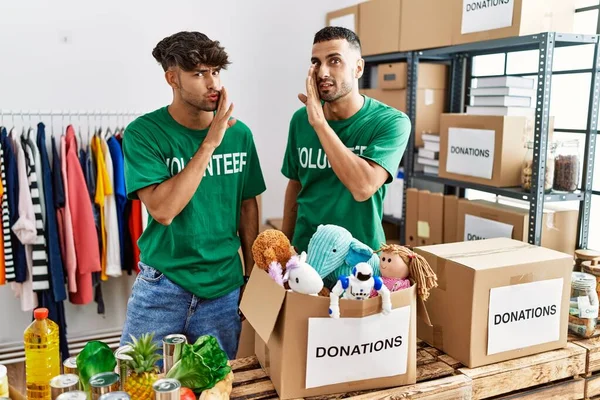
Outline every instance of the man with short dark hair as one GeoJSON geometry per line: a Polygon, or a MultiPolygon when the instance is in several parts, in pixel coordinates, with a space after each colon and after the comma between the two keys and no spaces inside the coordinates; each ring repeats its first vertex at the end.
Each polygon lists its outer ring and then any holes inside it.
{"type": "Polygon", "coordinates": [[[173,90],[173,103],[138,118],[127,127],[123,140],[127,197],[142,200],[149,213],[149,222],[138,243],[141,251],[140,272],[133,286],[121,343],[147,332],[155,332],[156,342],[169,334],[186,334],[190,343],[206,333],[215,336],[230,359],[236,356],[241,325],[238,309],[240,290],[253,265],[251,246],[258,234],[258,209],[256,197],[266,189],[251,130],[245,125],[231,118],[234,104],[228,104],[228,94],[220,81],[220,71],[229,65],[228,56],[219,43],[198,32],[179,32],[159,42],[152,54],[164,69],[166,80],[173,90]],[[246,270],[244,275],[238,251],[241,246],[246,270]]]}
{"type": "Polygon", "coordinates": [[[310,239],[320,224],[335,224],[348,229],[355,238],[376,250],[385,240],[382,224],[382,205],[387,190],[385,185],[393,181],[409,138],[411,125],[407,115],[376,100],[360,94],[358,82],[364,72],[364,61],[361,57],[360,40],[353,31],[339,27],[325,27],[314,36],[310,69],[306,81],[306,94],[300,94],[299,98],[305,105],[294,114],[290,123],[288,141],[282,168],[282,172],[289,180],[285,196],[283,229],[298,251],[306,251],[310,239]]]}

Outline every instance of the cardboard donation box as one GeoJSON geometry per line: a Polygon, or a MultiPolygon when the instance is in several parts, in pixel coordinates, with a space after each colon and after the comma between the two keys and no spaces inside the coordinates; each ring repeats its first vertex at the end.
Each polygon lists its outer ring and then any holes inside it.
{"type": "MultiPolygon", "coordinates": [[[[418,67],[416,121],[413,121],[415,132],[415,146],[423,146],[422,133],[433,133],[438,134],[440,130],[440,117],[445,108],[448,67],[442,64],[428,63],[420,63],[418,67]]],[[[379,64],[377,71],[377,89],[363,89],[363,93],[403,112],[407,113],[407,66],[406,62],[379,64]]]]}
{"type": "Polygon", "coordinates": [[[512,187],[521,185],[521,172],[522,164],[526,151],[525,145],[528,134],[533,130],[534,120],[526,117],[508,116],[486,116],[459,114],[442,114],[440,122],[440,132],[439,177],[453,179],[497,187],[512,187]]]}
{"type": "Polygon", "coordinates": [[[354,32],[360,37],[359,26],[359,9],[358,5],[356,5],[329,12],[326,16],[326,26],[334,26],[343,27],[349,29],[354,32]]]}
{"type": "Polygon", "coordinates": [[[567,346],[567,330],[573,256],[507,238],[497,238],[472,242],[463,242],[414,248],[416,252],[426,258],[438,277],[438,287],[433,289],[427,303],[427,309],[432,327],[418,321],[418,337],[471,368],[561,348],[567,346]]]}
{"type": "Polygon", "coordinates": [[[575,8],[575,0],[447,0],[454,3],[454,24],[452,36],[452,44],[458,44],[548,32],[569,33],[573,31],[575,8]]]}
{"type": "Polygon", "coordinates": [[[261,365],[270,378],[281,400],[287,399],[338,393],[354,390],[365,390],[400,386],[416,383],[416,287],[391,293],[392,311],[389,315],[381,315],[381,296],[362,301],[339,299],[341,319],[329,318],[329,297],[311,296],[288,291],[274,282],[266,272],[258,268],[254,268],[245,290],[240,306],[241,310],[256,331],[256,354],[261,365]]]}
{"type": "MultiPolygon", "coordinates": [[[[481,200],[459,200],[458,205],[458,211],[456,223],[457,229],[457,241],[469,241],[501,237],[505,237],[526,242],[528,238],[529,214],[528,204],[521,206],[516,203],[504,204],[481,200]]],[[[541,246],[562,252],[572,254],[576,249],[578,209],[565,207],[561,204],[546,203],[544,207],[542,221],[541,246]]]]}
{"type": "Polygon", "coordinates": [[[448,46],[451,45],[454,14],[456,10],[452,1],[446,0],[402,0],[400,31],[400,51],[409,51],[448,46]]]}

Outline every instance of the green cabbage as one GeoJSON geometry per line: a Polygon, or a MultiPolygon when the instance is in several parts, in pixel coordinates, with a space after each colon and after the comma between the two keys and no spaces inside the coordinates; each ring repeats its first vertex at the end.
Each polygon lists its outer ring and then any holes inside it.
{"type": "Polygon", "coordinates": [[[89,393],[89,381],[91,377],[99,373],[108,372],[113,372],[116,366],[116,358],[108,345],[99,341],[90,341],[85,346],[76,359],[77,366],[80,379],[85,391],[89,393]]]}
{"type": "Polygon", "coordinates": [[[198,393],[211,388],[217,383],[225,378],[230,373],[231,368],[228,364],[228,358],[225,352],[221,348],[216,338],[210,335],[200,336],[194,344],[184,344],[181,357],[167,374],[166,377],[176,379],[180,382],[183,387],[187,387],[198,393]]]}

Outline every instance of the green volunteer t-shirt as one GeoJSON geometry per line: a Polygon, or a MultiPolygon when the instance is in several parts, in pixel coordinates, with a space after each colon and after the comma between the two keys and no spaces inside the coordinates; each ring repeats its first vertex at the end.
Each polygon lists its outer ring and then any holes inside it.
{"type": "Polygon", "coordinates": [[[328,161],[324,150],[315,131],[309,123],[306,108],[299,109],[294,115],[290,123],[288,142],[282,168],[282,172],[287,178],[300,181],[302,187],[297,199],[298,207],[296,225],[292,243],[301,251],[306,251],[310,239],[319,224],[334,224],[348,229],[354,237],[375,250],[386,241],[382,226],[382,206],[388,185],[395,177],[410,134],[411,124],[406,114],[364,95],[364,105],[356,114],[345,120],[327,121],[343,143],[357,155],[375,162],[384,168],[389,174],[386,182],[368,201],[358,202],[335,174],[328,161]]]}
{"type": "MultiPolygon", "coordinates": [[[[226,294],[243,284],[242,264],[239,255],[240,241],[238,231],[242,201],[259,195],[266,189],[251,130],[238,119],[236,124],[227,130],[221,144],[214,152],[199,187],[188,204],[169,226],[162,225],[149,216],[148,225],[138,241],[142,262],[162,272],[168,279],[201,298],[215,298],[226,294]]],[[[180,172],[195,153],[209,131],[189,129],[176,122],[169,113],[166,106],[138,118],[127,127],[123,137],[124,165],[127,195],[131,199],[137,199],[136,191],[153,184],[159,184],[180,172]]]]}

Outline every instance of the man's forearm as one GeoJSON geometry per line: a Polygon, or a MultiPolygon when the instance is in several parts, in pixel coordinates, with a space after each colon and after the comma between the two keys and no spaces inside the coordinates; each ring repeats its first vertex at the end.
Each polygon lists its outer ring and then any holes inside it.
{"type": "Polygon", "coordinates": [[[374,168],[365,160],[361,158],[348,149],[329,125],[325,124],[315,128],[320,141],[329,162],[334,172],[347,189],[351,192],[355,199],[362,201],[369,197],[374,191],[372,187],[376,185],[374,177],[374,168]]]}
{"type": "Polygon", "coordinates": [[[283,233],[287,236],[290,241],[293,239],[298,209],[297,198],[301,188],[300,182],[291,180],[288,183],[285,194],[282,228],[283,233]]]}
{"type": "Polygon", "coordinates": [[[214,150],[213,146],[202,144],[192,158],[181,172],[158,185],[146,188],[139,191],[139,197],[143,201],[152,217],[160,223],[167,225],[185,208],[193,196],[201,182],[209,162],[213,154],[214,150]]]}
{"type": "Polygon", "coordinates": [[[258,235],[259,227],[258,214],[258,205],[255,197],[243,201],[241,209],[239,230],[241,245],[245,268],[245,275],[250,275],[254,264],[254,260],[252,254],[252,246],[258,235]]]}

